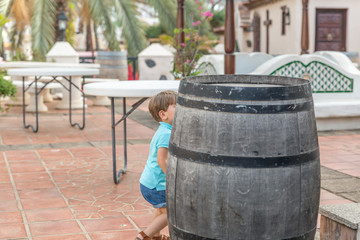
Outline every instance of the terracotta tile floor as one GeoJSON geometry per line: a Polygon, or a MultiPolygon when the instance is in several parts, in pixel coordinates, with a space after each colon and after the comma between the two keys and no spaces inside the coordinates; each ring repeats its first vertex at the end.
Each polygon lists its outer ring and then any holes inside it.
{"type": "MultiPolygon", "coordinates": [[[[92,106],[90,101],[86,118],[86,126],[83,131],[70,127],[66,110],[54,110],[55,103],[48,104],[50,111],[39,116],[40,130],[35,134],[28,129],[24,129],[22,123],[21,107],[12,107],[9,113],[0,114],[0,146],[4,149],[0,155],[0,239],[66,240],[89,239],[134,239],[138,231],[150,224],[152,207],[141,197],[138,181],[147,157],[150,139],[155,131],[128,118],[128,172],[118,185],[113,184],[112,174],[110,118],[109,108],[92,106]],[[90,144],[95,142],[103,144],[90,144]]],[[[349,135],[345,134],[320,136],[321,164],[326,167],[360,178],[360,134],[349,135]]],[[[351,202],[348,200],[322,189],[321,194],[321,204],[333,204],[351,202]]],[[[117,127],[117,140],[122,140],[122,128],[117,127]]],[[[80,111],[74,111],[74,120],[81,119],[80,111]]],[[[123,148],[120,143],[117,147],[119,159],[123,148]]],[[[138,111],[148,111],[145,103],[138,111]]],[[[26,119],[31,123],[35,119],[30,116],[26,119]]],[[[130,105],[135,101],[126,102],[130,105]]],[[[118,164],[122,165],[121,159],[118,164]]]]}

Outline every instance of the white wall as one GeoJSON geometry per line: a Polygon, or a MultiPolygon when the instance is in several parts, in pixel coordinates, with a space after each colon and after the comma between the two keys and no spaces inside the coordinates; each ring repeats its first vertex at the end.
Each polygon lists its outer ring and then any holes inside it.
{"type": "MultiPolygon", "coordinates": [[[[269,28],[269,53],[273,54],[296,53],[299,48],[300,50],[300,44],[298,47],[294,44],[296,40],[298,38],[297,33],[298,26],[296,20],[300,12],[296,10],[298,4],[297,0],[288,0],[284,1],[277,2],[273,4],[268,4],[258,8],[251,10],[251,20],[253,18],[255,11],[260,15],[260,37],[261,41],[260,44],[260,48],[261,52],[266,52],[266,26],[263,24],[266,19],[266,11],[269,10],[269,19],[273,21],[269,28]],[[291,24],[285,27],[285,35],[281,35],[282,19],[282,12],[281,7],[285,5],[290,9],[290,18],[291,24]],[[280,44],[285,42],[293,44],[280,44]]],[[[239,41],[241,44],[242,48],[241,48],[243,52],[252,52],[254,43],[253,40],[253,32],[245,32],[238,34],[239,41]],[[246,40],[250,40],[252,43],[252,47],[248,48],[246,45],[246,40]]]]}
{"type": "MultiPolygon", "coordinates": [[[[272,25],[270,26],[269,53],[274,55],[283,54],[299,54],[301,50],[302,6],[302,0],[284,0],[282,1],[278,1],[272,4],[267,4],[258,8],[251,10],[251,18],[252,20],[255,10],[260,15],[261,21],[261,52],[266,52],[266,27],[263,22],[266,20],[266,10],[269,10],[269,17],[272,21],[272,25]],[[291,24],[286,26],[285,35],[281,35],[281,7],[286,5],[290,10],[290,18],[291,24]]],[[[360,52],[360,0],[310,0],[308,8],[309,24],[309,52],[312,53],[315,49],[315,35],[316,13],[316,8],[333,8],[348,9],[347,14],[347,31],[346,42],[347,52],[360,52]]],[[[241,51],[246,52],[251,52],[253,48],[246,48],[246,40],[250,40],[253,44],[253,32],[249,33],[237,33],[238,41],[242,45],[241,51]]]]}
{"type": "Polygon", "coordinates": [[[289,0],[287,1],[281,1],[274,4],[269,4],[262,7],[257,10],[261,17],[261,51],[264,52],[266,51],[266,26],[263,24],[266,19],[266,11],[269,10],[269,18],[273,21],[269,28],[269,54],[275,54],[296,53],[297,46],[296,45],[296,32],[298,28],[296,21],[295,20],[299,11],[295,11],[296,7],[296,0],[289,0]],[[290,10],[290,18],[291,24],[285,26],[285,35],[281,35],[282,21],[282,12],[281,7],[286,5],[290,10]]]}

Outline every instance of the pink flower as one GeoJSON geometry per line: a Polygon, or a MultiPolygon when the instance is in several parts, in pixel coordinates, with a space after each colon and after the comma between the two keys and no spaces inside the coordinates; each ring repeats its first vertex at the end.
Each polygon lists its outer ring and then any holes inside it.
{"type": "Polygon", "coordinates": [[[200,10],[203,8],[200,6],[197,8],[200,10]]]}
{"type": "Polygon", "coordinates": [[[211,11],[207,11],[202,13],[201,14],[201,15],[207,17],[212,18],[213,17],[213,13],[209,12],[211,11]]]}
{"type": "Polygon", "coordinates": [[[194,26],[198,26],[196,25],[200,24],[201,21],[199,19],[198,21],[192,23],[193,25],[194,26]]]}
{"type": "Polygon", "coordinates": [[[198,0],[194,3],[199,4],[199,1],[198,0]]]}
{"type": "Polygon", "coordinates": [[[215,3],[212,1],[214,0],[211,0],[210,3],[211,4],[215,3]]]}
{"type": "Polygon", "coordinates": [[[185,43],[181,43],[181,46],[184,47],[185,47],[185,43]]]}
{"type": "Polygon", "coordinates": [[[186,38],[190,38],[190,35],[187,35],[186,38]]]}
{"type": "Polygon", "coordinates": [[[190,63],[190,60],[188,59],[187,58],[186,63],[190,63]]]}

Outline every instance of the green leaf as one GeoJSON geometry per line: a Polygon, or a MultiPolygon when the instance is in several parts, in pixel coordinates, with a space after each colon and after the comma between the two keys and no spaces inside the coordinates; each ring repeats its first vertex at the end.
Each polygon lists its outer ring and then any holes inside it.
{"type": "Polygon", "coordinates": [[[12,82],[5,80],[1,74],[0,76],[0,97],[7,97],[5,96],[14,97],[15,95],[17,90],[15,86],[12,83],[12,82]]]}
{"type": "Polygon", "coordinates": [[[138,14],[136,10],[135,6],[132,0],[114,0],[114,5],[117,16],[119,20],[120,25],[122,28],[122,32],[126,41],[128,49],[128,56],[136,56],[141,50],[145,48],[146,42],[145,33],[141,27],[138,18],[136,17],[138,14]]]}
{"type": "Polygon", "coordinates": [[[154,7],[154,9],[158,15],[161,24],[164,28],[168,34],[172,34],[173,30],[176,26],[176,5],[174,0],[147,0],[150,5],[154,7]]]}
{"type": "Polygon", "coordinates": [[[34,0],[33,10],[34,9],[31,25],[32,31],[32,40],[33,38],[32,47],[33,51],[35,54],[35,58],[43,58],[52,46],[54,43],[55,34],[55,30],[54,26],[56,14],[56,0],[34,0]]]}
{"type": "Polygon", "coordinates": [[[8,22],[10,21],[6,18],[6,17],[1,14],[0,15],[0,27],[1,27],[7,23],[8,22]]]}
{"type": "Polygon", "coordinates": [[[116,27],[114,23],[111,18],[111,11],[110,6],[114,6],[113,5],[111,1],[97,0],[88,0],[88,1],[90,8],[90,14],[93,21],[99,26],[103,26],[104,30],[104,32],[103,33],[108,43],[108,46],[111,51],[119,51],[120,49],[116,34],[116,27]]]}
{"type": "Polygon", "coordinates": [[[3,36],[2,38],[3,25],[8,22],[7,18],[0,14],[0,51],[1,53],[3,51],[2,47],[3,49],[3,36]]]}
{"type": "Polygon", "coordinates": [[[4,16],[8,16],[10,11],[13,0],[0,0],[0,52],[4,51],[3,50],[3,38],[2,34],[3,30],[3,26],[7,21],[6,17],[4,16]]]}
{"type": "Polygon", "coordinates": [[[8,15],[9,17],[10,12],[13,2],[13,0],[0,0],[0,14],[1,14],[7,17],[8,15]]]}

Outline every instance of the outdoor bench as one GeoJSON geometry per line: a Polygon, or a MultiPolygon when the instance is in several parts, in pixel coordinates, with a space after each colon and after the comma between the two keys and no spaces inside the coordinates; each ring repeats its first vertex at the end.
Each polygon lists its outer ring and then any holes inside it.
{"type": "MultiPolygon", "coordinates": [[[[48,110],[47,106],[44,103],[44,99],[45,89],[57,89],[62,88],[61,84],[53,82],[48,84],[45,87],[45,83],[41,82],[37,83],[38,90],[44,87],[44,90],[39,93],[38,98],[38,112],[47,112],[48,110]]],[[[27,92],[30,94],[30,100],[29,104],[26,108],[26,112],[36,112],[35,88],[35,84],[32,84],[27,92]]],[[[18,89],[23,87],[23,83],[22,81],[14,80],[16,81],[12,81],[12,82],[18,89]]],[[[30,83],[31,82],[25,82],[25,88],[29,87],[30,83]]]]}

